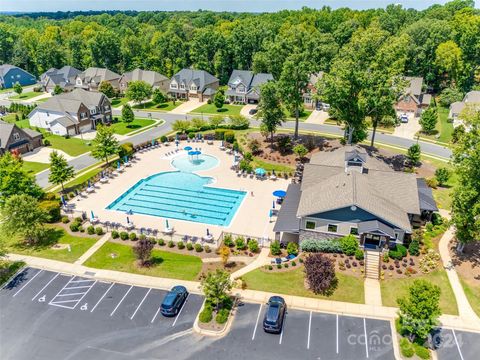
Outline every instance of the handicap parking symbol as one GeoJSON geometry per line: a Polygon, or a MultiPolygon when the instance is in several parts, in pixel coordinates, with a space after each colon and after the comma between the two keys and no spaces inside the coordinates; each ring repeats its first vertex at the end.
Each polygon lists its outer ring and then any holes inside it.
{"type": "Polygon", "coordinates": [[[86,304],[84,304],[79,308],[83,311],[84,311],[88,310],[88,303],[84,303],[86,304]]]}
{"type": "Polygon", "coordinates": [[[45,302],[46,300],[46,296],[44,295],[38,299],[38,302],[45,302]]]}

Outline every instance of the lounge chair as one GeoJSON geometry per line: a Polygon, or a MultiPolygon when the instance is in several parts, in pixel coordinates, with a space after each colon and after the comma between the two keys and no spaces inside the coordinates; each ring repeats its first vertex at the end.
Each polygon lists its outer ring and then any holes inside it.
{"type": "Polygon", "coordinates": [[[183,243],[184,242],[187,242],[188,241],[190,237],[188,235],[184,235],[182,238],[183,243]]]}
{"type": "Polygon", "coordinates": [[[196,243],[198,241],[198,237],[197,236],[193,236],[191,239],[192,244],[193,243],[196,243]]]}
{"type": "Polygon", "coordinates": [[[174,228],[165,228],[162,232],[163,234],[168,235],[172,235],[174,232],[174,228]]]}

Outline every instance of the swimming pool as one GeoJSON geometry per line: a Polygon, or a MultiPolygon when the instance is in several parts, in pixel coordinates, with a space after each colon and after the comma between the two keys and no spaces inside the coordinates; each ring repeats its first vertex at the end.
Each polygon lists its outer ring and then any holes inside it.
{"type": "Polygon", "coordinates": [[[173,159],[171,164],[180,171],[191,172],[197,171],[206,170],[216,167],[219,163],[219,160],[215,157],[210,155],[203,154],[199,155],[195,155],[191,156],[187,155],[180,156],[173,159]]]}
{"type": "MultiPolygon", "coordinates": [[[[247,192],[206,186],[212,183],[213,179],[209,177],[202,177],[189,171],[180,171],[164,172],[150,176],[139,181],[107,207],[107,209],[125,212],[131,211],[135,214],[141,214],[173,219],[177,219],[223,226],[228,226],[234,216],[247,192]]],[[[217,162],[214,167],[219,161],[212,156],[217,162]]],[[[181,162],[180,167],[185,164],[181,162]]],[[[174,160],[175,164],[180,164],[174,160]]]]}

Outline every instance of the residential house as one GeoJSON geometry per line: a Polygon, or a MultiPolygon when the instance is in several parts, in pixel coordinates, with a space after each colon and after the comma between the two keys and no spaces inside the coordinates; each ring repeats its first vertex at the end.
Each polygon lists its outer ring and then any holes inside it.
{"type": "Polygon", "coordinates": [[[171,96],[177,99],[183,99],[188,100],[192,98],[197,98],[201,101],[212,98],[219,86],[219,79],[207,72],[202,70],[184,69],[175,74],[172,78],[170,82],[168,91],[171,96]]]}
{"type": "Polygon", "coordinates": [[[5,89],[12,88],[17,83],[23,86],[27,86],[36,84],[37,80],[35,76],[20,68],[19,67],[7,64],[2,64],[4,65],[0,65],[0,88],[7,88],[5,89]]]}
{"type": "Polygon", "coordinates": [[[317,91],[317,86],[318,82],[322,79],[324,75],[323,71],[316,73],[310,75],[306,91],[303,94],[303,99],[304,107],[308,109],[314,110],[316,109],[320,110],[322,104],[319,100],[315,98],[317,91]]]}
{"type": "Polygon", "coordinates": [[[71,92],[65,93],[51,97],[47,101],[40,104],[29,114],[29,122],[32,127],[37,127],[46,129],[54,134],[65,136],[66,135],[75,135],[96,129],[97,124],[109,124],[112,119],[111,103],[109,99],[103,94],[99,92],[90,92],[83,89],[76,89],[71,92]]]}
{"type": "Polygon", "coordinates": [[[287,190],[287,194],[280,209],[274,229],[277,238],[284,242],[289,241],[302,241],[306,239],[328,240],[350,235],[355,236],[362,247],[377,249],[404,242],[415,226],[430,218],[432,213],[438,210],[431,191],[423,179],[418,179],[412,174],[395,171],[381,159],[369,154],[360,146],[340,148],[329,152],[320,152],[313,155],[310,163],[305,165],[301,184],[290,184],[287,190]]]}
{"type": "Polygon", "coordinates": [[[429,106],[431,99],[431,95],[423,92],[423,77],[404,77],[404,79],[407,83],[407,86],[403,94],[399,98],[397,102],[394,107],[397,113],[413,113],[416,117],[420,116],[421,112],[429,106]]]}
{"type": "Polygon", "coordinates": [[[91,67],[75,76],[75,87],[80,88],[91,91],[98,91],[101,82],[105,81],[110,83],[114,89],[119,90],[119,81],[122,76],[106,68],[101,68],[91,67]]]}
{"type": "Polygon", "coordinates": [[[9,151],[11,152],[15,151],[21,154],[29,152],[41,146],[42,146],[42,134],[36,131],[26,128],[22,129],[13,124],[5,122],[0,120],[0,156],[9,151]]]}
{"type": "Polygon", "coordinates": [[[470,91],[464,97],[463,101],[459,102],[455,102],[450,105],[449,113],[448,118],[453,121],[453,126],[456,127],[463,124],[463,121],[459,117],[461,113],[468,104],[473,104],[476,108],[477,104],[480,109],[480,91],[470,91]]]}
{"type": "Polygon", "coordinates": [[[74,89],[76,76],[80,74],[81,71],[71,66],[65,66],[60,69],[52,68],[47,71],[40,76],[40,81],[44,90],[44,91],[52,93],[57,85],[64,91],[70,91],[74,89]]]}
{"type": "Polygon", "coordinates": [[[134,81],[143,81],[150,85],[154,89],[159,89],[166,93],[169,89],[170,79],[163,75],[157,72],[139,69],[138,68],[132,71],[124,73],[121,77],[119,81],[119,85],[121,93],[125,93],[128,87],[129,82],[134,81]]]}
{"type": "Polygon", "coordinates": [[[251,71],[245,70],[234,70],[232,73],[228,82],[228,87],[226,94],[230,102],[240,103],[244,104],[251,103],[258,103],[260,96],[260,89],[262,85],[269,81],[273,81],[273,75],[266,73],[261,73],[255,74],[251,71]]]}

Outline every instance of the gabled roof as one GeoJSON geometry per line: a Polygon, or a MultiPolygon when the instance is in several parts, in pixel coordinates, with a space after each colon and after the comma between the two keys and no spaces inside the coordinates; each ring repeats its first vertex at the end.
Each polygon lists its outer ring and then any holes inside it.
{"type": "Polygon", "coordinates": [[[52,124],[57,123],[61,124],[63,127],[67,128],[79,123],[78,120],[71,116],[67,114],[67,115],[60,117],[56,119],[52,122],[52,124]]]}
{"type": "Polygon", "coordinates": [[[102,81],[110,81],[118,79],[122,76],[108,69],[104,68],[100,68],[92,67],[89,68],[88,68],[83,72],[77,75],[79,77],[83,80],[87,82],[94,81],[99,84],[102,81]]]}
{"type": "Polygon", "coordinates": [[[40,76],[41,80],[45,82],[48,78],[56,85],[62,85],[62,86],[81,73],[81,71],[71,66],[65,66],[60,69],[52,68],[48,70],[40,76]]]}
{"type": "Polygon", "coordinates": [[[465,95],[464,102],[473,103],[480,103],[480,91],[470,91],[465,95]]]}
{"type": "Polygon", "coordinates": [[[465,103],[463,102],[458,101],[453,103],[450,106],[450,112],[453,114],[457,114],[461,113],[461,112],[465,107],[465,103]]]}
{"type": "Polygon", "coordinates": [[[216,77],[207,72],[203,70],[186,69],[182,69],[172,77],[178,84],[185,83],[186,86],[190,86],[192,82],[197,86],[199,91],[203,92],[208,85],[213,84],[219,81],[216,77]]]}
{"type": "Polygon", "coordinates": [[[8,64],[3,64],[1,65],[0,66],[0,77],[3,77],[6,73],[12,69],[17,68],[16,66],[8,64]]]}
{"type": "Polygon", "coordinates": [[[272,74],[266,73],[257,73],[259,74],[255,74],[250,85],[251,88],[253,89],[260,88],[260,86],[269,81],[273,81],[274,79],[272,74]]]}
{"type": "Polygon", "coordinates": [[[274,232],[298,232],[300,225],[300,220],[297,216],[297,210],[301,195],[300,184],[289,184],[287,190],[287,194],[283,201],[282,205],[279,211],[276,222],[273,229],[274,232]]]}
{"type": "Polygon", "coordinates": [[[420,205],[420,210],[433,211],[438,211],[438,208],[434,199],[432,190],[427,184],[425,180],[421,178],[417,178],[417,185],[420,205]]]}
{"type": "Polygon", "coordinates": [[[150,85],[153,86],[163,81],[168,80],[166,76],[154,71],[144,70],[138,68],[132,71],[124,73],[122,76],[127,82],[134,81],[144,81],[150,85]]]}
{"type": "Polygon", "coordinates": [[[244,70],[233,70],[233,71],[229,79],[228,84],[229,86],[234,87],[238,86],[238,85],[240,81],[247,89],[249,88],[251,83],[254,76],[253,72],[252,71],[244,70]]]}
{"type": "Polygon", "coordinates": [[[395,238],[395,234],[394,229],[387,225],[377,220],[370,220],[372,221],[368,221],[360,222],[358,225],[358,232],[359,234],[368,233],[378,233],[382,234],[387,235],[391,238],[395,238]]]}
{"type": "Polygon", "coordinates": [[[405,89],[405,93],[407,94],[411,94],[417,97],[419,97],[422,92],[423,81],[423,77],[405,77],[404,79],[409,83],[405,89]]]}
{"type": "Polygon", "coordinates": [[[347,150],[345,153],[345,161],[349,161],[359,159],[364,163],[365,163],[367,159],[367,155],[366,151],[360,148],[354,148],[350,150],[347,150]]]}
{"type": "Polygon", "coordinates": [[[102,102],[105,95],[99,92],[92,92],[81,89],[76,89],[71,92],[61,94],[54,96],[50,98],[46,101],[38,105],[33,111],[38,110],[43,110],[60,112],[77,113],[82,103],[89,108],[93,108],[97,106],[102,102]]]}
{"type": "Polygon", "coordinates": [[[20,132],[22,132],[26,135],[31,138],[34,138],[42,135],[38,132],[33,130],[28,129],[22,129],[18,127],[14,124],[8,123],[1,120],[0,121],[0,149],[6,149],[6,147],[13,131],[15,129],[20,132]]]}

